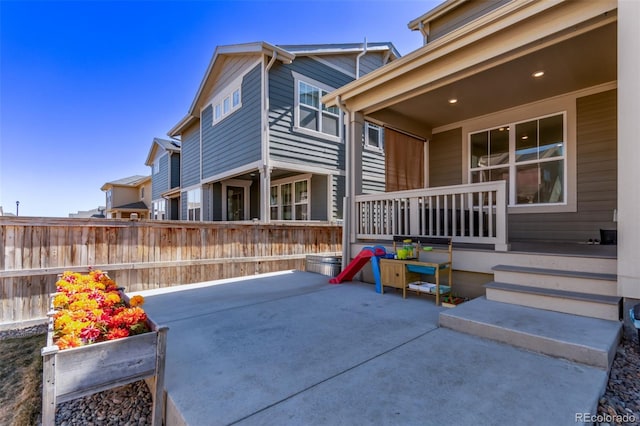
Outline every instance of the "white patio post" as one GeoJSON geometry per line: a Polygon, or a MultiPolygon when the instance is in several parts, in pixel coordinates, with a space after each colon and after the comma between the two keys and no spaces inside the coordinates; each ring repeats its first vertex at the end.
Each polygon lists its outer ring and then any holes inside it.
{"type": "Polygon", "coordinates": [[[640,144],[637,139],[640,134],[640,121],[637,116],[640,109],[640,57],[637,43],[640,38],[640,3],[636,0],[619,0],[618,5],[618,127],[618,192],[617,196],[618,262],[618,294],[626,298],[640,299],[640,263],[637,258],[640,251],[640,222],[637,215],[640,210],[640,193],[637,186],[640,181],[640,144]]]}
{"type": "Polygon", "coordinates": [[[347,192],[350,198],[349,205],[350,215],[349,219],[350,223],[349,232],[350,230],[349,241],[353,244],[356,240],[356,228],[355,226],[357,222],[355,204],[355,196],[362,194],[362,172],[363,174],[362,162],[364,118],[361,113],[356,112],[348,114],[349,118],[348,129],[348,146],[345,148],[349,150],[347,157],[347,184],[349,187],[347,192]]]}

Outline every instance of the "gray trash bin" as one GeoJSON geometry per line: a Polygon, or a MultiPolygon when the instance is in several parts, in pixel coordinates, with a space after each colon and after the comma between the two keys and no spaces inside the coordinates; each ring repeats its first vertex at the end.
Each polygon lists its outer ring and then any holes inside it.
{"type": "Polygon", "coordinates": [[[326,276],[335,277],[340,273],[342,260],[341,256],[331,256],[311,255],[307,255],[305,266],[307,272],[312,272],[321,274],[326,276]]]}

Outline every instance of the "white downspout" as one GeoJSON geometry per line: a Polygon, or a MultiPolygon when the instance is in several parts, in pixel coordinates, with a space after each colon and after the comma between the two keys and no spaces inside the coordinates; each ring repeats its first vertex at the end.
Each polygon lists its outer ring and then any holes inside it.
{"type": "Polygon", "coordinates": [[[365,36],[363,51],[357,55],[356,60],[356,79],[360,79],[360,58],[366,54],[367,50],[367,40],[365,36]]]}
{"type": "Polygon", "coordinates": [[[419,25],[419,30],[423,36],[423,45],[426,45],[428,42],[428,30],[429,29],[425,28],[424,22],[420,22],[419,25]]]}
{"type": "Polygon", "coordinates": [[[265,68],[263,78],[264,84],[262,120],[263,129],[262,134],[263,138],[262,145],[263,148],[262,152],[261,189],[261,210],[260,214],[263,222],[270,222],[270,206],[269,202],[270,190],[270,167],[269,130],[269,71],[277,59],[277,51],[274,50],[272,57],[265,68]]]}
{"type": "Polygon", "coordinates": [[[342,247],[342,271],[346,268],[350,260],[350,230],[352,225],[351,222],[351,185],[349,180],[351,177],[351,157],[349,145],[350,140],[349,136],[351,129],[350,130],[351,113],[344,102],[342,101],[340,96],[336,96],[336,103],[345,113],[347,125],[344,134],[345,164],[345,196],[343,200],[343,224],[342,247]]]}

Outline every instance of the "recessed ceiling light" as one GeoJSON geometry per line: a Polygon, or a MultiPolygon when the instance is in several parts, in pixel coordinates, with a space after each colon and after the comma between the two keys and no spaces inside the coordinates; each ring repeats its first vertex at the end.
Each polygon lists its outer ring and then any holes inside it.
{"type": "Polygon", "coordinates": [[[451,98],[453,99],[449,99],[448,101],[450,104],[454,104],[457,103],[458,100],[455,98],[451,98]]]}
{"type": "Polygon", "coordinates": [[[525,135],[524,137],[523,135],[521,139],[523,140],[527,140],[528,138],[529,137],[525,135]]]}
{"type": "Polygon", "coordinates": [[[541,70],[539,71],[537,71],[532,74],[532,76],[536,78],[540,78],[540,77],[544,76],[545,72],[541,70]]]}

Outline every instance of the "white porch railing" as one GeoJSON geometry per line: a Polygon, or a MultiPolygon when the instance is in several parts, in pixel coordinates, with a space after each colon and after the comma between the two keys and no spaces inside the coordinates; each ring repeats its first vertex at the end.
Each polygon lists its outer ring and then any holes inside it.
{"type": "Polygon", "coordinates": [[[373,239],[382,240],[393,239],[393,235],[403,235],[437,237],[450,237],[457,242],[495,244],[495,250],[507,250],[507,220],[506,187],[505,181],[483,183],[411,190],[355,196],[355,236],[359,239],[373,239]]]}

